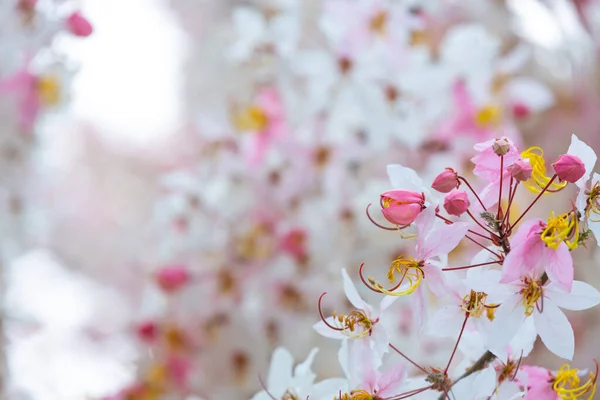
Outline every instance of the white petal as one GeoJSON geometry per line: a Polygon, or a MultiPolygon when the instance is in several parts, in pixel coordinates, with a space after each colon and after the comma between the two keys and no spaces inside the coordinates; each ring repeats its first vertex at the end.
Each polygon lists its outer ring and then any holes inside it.
{"type": "Polygon", "coordinates": [[[507,94],[510,100],[525,104],[533,111],[542,111],[553,105],[554,101],[554,96],[551,90],[546,86],[540,82],[534,79],[526,77],[517,77],[508,82],[505,88],[507,94]]]}
{"type": "MultiPolygon", "coordinates": [[[[340,331],[334,330],[327,326],[323,321],[320,321],[313,325],[313,329],[322,336],[334,339],[343,339],[348,338],[340,331]]],[[[334,326],[334,317],[329,317],[325,319],[328,323],[334,326]]]]}
{"type": "Polygon", "coordinates": [[[450,337],[454,338],[458,336],[459,332],[464,320],[465,312],[459,307],[453,304],[444,307],[436,312],[431,319],[428,326],[428,332],[432,335],[438,337],[450,337]]]}
{"type": "Polygon", "coordinates": [[[344,393],[350,390],[347,380],[340,378],[331,378],[319,382],[313,386],[310,395],[310,399],[319,400],[329,400],[334,397],[338,396],[340,391],[344,393]]]}
{"type": "Polygon", "coordinates": [[[575,184],[581,189],[584,187],[592,172],[596,162],[597,157],[593,149],[588,145],[582,141],[574,134],[572,136],[571,143],[568,149],[567,154],[573,155],[579,157],[585,165],[586,171],[584,175],[575,184]]]}
{"type": "Polygon", "coordinates": [[[300,392],[304,388],[310,387],[315,380],[316,376],[311,370],[311,366],[318,351],[318,348],[313,348],[309,354],[306,360],[302,363],[297,365],[294,370],[293,382],[293,386],[297,388],[300,392]]]}
{"type": "Polygon", "coordinates": [[[584,310],[600,304],[600,292],[592,286],[587,283],[580,281],[573,281],[573,285],[571,293],[567,293],[559,287],[553,283],[549,284],[546,290],[547,295],[557,306],[570,310],[584,310]]]}
{"type": "Polygon", "coordinates": [[[273,396],[280,397],[291,384],[292,378],[292,371],[294,360],[290,352],[283,347],[279,347],[273,352],[268,378],[266,383],[269,391],[273,396]]]}
{"type": "Polygon", "coordinates": [[[347,273],[346,269],[342,269],[343,282],[344,286],[345,293],[348,299],[352,304],[355,308],[363,310],[370,314],[372,308],[362,299],[358,293],[354,284],[347,273]]]}
{"type": "Polygon", "coordinates": [[[572,327],[570,323],[562,311],[549,299],[545,299],[542,313],[535,311],[533,316],[536,329],[543,342],[549,350],[560,357],[570,360],[572,360],[574,351],[574,335],[572,327]]]}
{"type": "Polygon", "coordinates": [[[398,164],[387,165],[387,172],[392,186],[397,189],[412,190],[412,191],[421,192],[423,191],[423,184],[421,179],[414,170],[411,169],[398,164]]]}
{"type": "Polygon", "coordinates": [[[526,317],[524,313],[524,308],[521,303],[521,295],[514,295],[509,298],[497,309],[493,323],[493,328],[489,338],[490,347],[500,348],[509,344],[516,334],[524,321],[526,317]]]}
{"type": "Polygon", "coordinates": [[[496,387],[496,373],[494,368],[490,364],[486,369],[479,373],[475,379],[473,384],[474,398],[479,399],[487,399],[494,391],[496,387]]]}

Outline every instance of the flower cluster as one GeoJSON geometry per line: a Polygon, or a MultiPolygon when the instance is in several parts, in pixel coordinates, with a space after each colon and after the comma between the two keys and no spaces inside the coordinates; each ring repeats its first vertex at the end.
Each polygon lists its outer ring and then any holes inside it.
{"type": "MultiPolygon", "coordinates": [[[[339,359],[347,379],[332,379],[313,384],[314,378],[303,380],[311,373],[299,368],[292,379],[269,382],[255,399],[298,399],[303,398],[351,400],[396,400],[409,398],[454,399],[527,399],[531,400],[594,399],[599,363],[589,359],[590,369],[580,370],[565,364],[557,371],[530,365],[527,359],[538,336],[549,351],[566,360],[572,360],[575,348],[573,328],[562,310],[584,310],[600,304],[600,292],[585,282],[574,280],[575,270],[572,251],[586,246],[597,220],[591,217],[596,206],[596,179],[589,180],[597,159],[594,151],[573,134],[570,149],[551,165],[553,174],[548,174],[542,150],[538,147],[520,151],[509,138],[503,137],[475,145],[474,174],[486,184],[481,190],[465,176],[448,167],[434,179],[430,190],[410,168],[392,164],[387,169],[394,189],[381,194],[382,215],[399,230],[405,231],[404,240],[416,241],[414,250],[393,260],[387,272],[388,286],[365,274],[364,265],[359,270],[360,281],[371,291],[381,295],[381,303],[377,312],[360,296],[346,270],[342,270],[345,293],[353,309],[345,314],[324,315],[322,294],[318,306],[321,319],[313,328],[321,335],[342,340],[339,359]],[[418,363],[409,355],[411,351],[390,341],[391,327],[386,323],[394,301],[409,297],[415,325],[421,334],[453,339],[454,343],[442,364],[418,363]],[[566,188],[570,182],[578,187],[577,201],[565,209],[550,212],[546,220],[526,217],[540,200],[566,188]],[[469,265],[449,266],[453,251],[466,241],[478,249],[469,265]],[[516,200],[522,187],[536,195],[524,211],[517,211],[516,200]],[[426,302],[437,299],[437,310],[430,314],[426,302]],[[395,356],[399,363],[391,366],[388,359],[395,356]],[[321,393],[323,386],[330,389],[326,396],[321,393]],[[415,369],[409,377],[409,368],[415,369]]],[[[274,355],[271,371],[282,368],[274,355]]]]}

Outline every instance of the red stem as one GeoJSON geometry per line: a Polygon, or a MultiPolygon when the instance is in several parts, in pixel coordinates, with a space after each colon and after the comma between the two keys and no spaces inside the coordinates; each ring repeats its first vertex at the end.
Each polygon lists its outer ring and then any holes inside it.
{"type": "MultiPolygon", "coordinates": [[[[470,229],[468,229],[468,233],[469,232],[476,235],[480,237],[488,240],[492,240],[491,238],[480,233],[472,230],[470,229]]],[[[453,224],[454,222],[444,217],[438,213],[436,213],[436,216],[444,221],[448,224],[453,224]]]]}
{"type": "Polygon", "coordinates": [[[487,228],[478,221],[469,210],[466,210],[467,214],[472,218],[474,222],[491,235],[499,239],[499,237],[494,233],[487,228]]]}
{"type": "Polygon", "coordinates": [[[429,372],[415,362],[407,356],[404,354],[393,345],[390,343],[389,342],[389,346],[400,355],[412,364],[423,372],[427,374],[429,374],[429,372]]]}
{"type": "MultiPolygon", "coordinates": [[[[496,219],[498,220],[500,216],[502,210],[501,205],[502,194],[503,188],[503,174],[504,162],[503,164],[504,159],[504,155],[500,155],[500,185],[499,189],[498,206],[497,214],[496,219]]],[[[509,191],[509,195],[510,197],[510,193],[509,191]]]]}
{"type": "Polygon", "coordinates": [[[487,209],[477,194],[466,179],[464,177],[460,176],[458,176],[458,179],[463,181],[466,184],[477,199],[485,212],[487,209]]]}
{"type": "Polygon", "coordinates": [[[532,207],[539,199],[550,186],[556,178],[557,176],[555,173],[548,183],[541,191],[538,195],[527,208],[516,221],[512,224],[507,233],[508,237],[512,231],[512,229],[516,226],[532,207]]]}
{"type": "Polygon", "coordinates": [[[463,322],[459,336],[456,343],[453,351],[446,367],[443,374],[447,375],[447,372],[450,366],[457,349],[466,325],[466,323],[469,317],[469,313],[468,312],[465,314],[465,318],[463,322]]]}
{"type": "Polygon", "coordinates": [[[478,242],[471,237],[467,235],[465,235],[465,238],[471,241],[475,244],[486,250],[497,257],[499,259],[503,258],[497,253],[488,248],[482,244],[478,242]]]}
{"type": "Polygon", "coordinates": [[[482,266],[502,263],[502,261],[491,261],[493,262],[488,262],[477,264],[459,267],[445,268],[442,269],[442,271],[449,271],[467,269],[482,266]]]}

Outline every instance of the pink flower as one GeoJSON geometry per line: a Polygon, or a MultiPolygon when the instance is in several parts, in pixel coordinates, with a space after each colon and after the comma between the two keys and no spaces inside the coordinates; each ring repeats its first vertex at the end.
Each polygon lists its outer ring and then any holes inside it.
{"type": "Polygon", "coordinates": [[[447,193],[454,189],[459,188],[458,174],[451,168],[446,168],[444,172],[440,173],[434,180],[431,186],[434,189],[442,193],[447,193]]]}
{"type": "Polygon", "coordinates": [[[80,11],[76,11],[69,16],[66,21],[66,24],[69,31],[76,36],[83,37],[89,36],[93,32],[93,28],[89,21],[82,15],[80,11]]]}
{"type": "Polygon", "coordinates": [[[172,293],[176,291],[189,282],[191,278],[191,276],[186,266],[178,265],[173,265],[164,267],[157,271],[155,278],[159,287],[167,293],[172,293]]]}
{"type": "Polygon", "coordinates": [[[531,164],[527,160],[519,159],[515,163],[508,167],[508,170],[514,179],[521,182],[526,181],[531,178],[533,170],[531,164]]]}
{"type": "Polygon", "coordinates": [[[503,165],[505,169],[516,162],[520,158],[520,154],[517,148],[511,140],[507,138],[501,138],[497,139],[492,139],[485,142],[476,144],[473,148],[480,152],[470,160],[476,165],[472,173],[491,183],[499,181],[500,176],[500,157],[494,152],[494,144],[500,139],[505,140],[508,144],[508,150],[504,155],[503,165]]]}
{"type": "Polygon", "coordinates": [[[390,222],[397,225],[404,226],[410,225],[421,212],[424,208],[425,199],[423,194],[406,190],[397,190],[388,191],[380,195],[380,203],[382,208],[382,212],[385,218],[390,222]]]}
{"type": "Polygon", "coordinates": [[[18,119],[20,129],[26,133],[31,132],[40,110],[41,106],[41,102],[37,85],[38,80],[36,76],[28,71],[27,66],[25,66],[14,74],[0,81],[0,94],[12,93],[17,97],[18,105],[18,119]]]}
{"type": "Polygon", "coordinates": [[[522,369],[527,375],[527,393],[524,398],[526,400],[560,400],[557,394],[553,389],[551,383],[553,379],[551,372],[544,368],[535,366],[523,366],[522,369]]]}
{"type": "Polygon", "coordinates": [[[296,228],[291,230],[284,235],[280,239],[280,246],[282,250],[288,253],[293,256],[296,260],[301,261],[305,260],[307,256],[307,235],[306,231],[301,229],[296,228]]]}
{"type": "Polygon", "coordinates": [[[565,154],[560,156],[556,162],[552,164],[555,172],[561,181],[566,181],[571,183],[575,183],[582,177],[586,174],[586,169],[584,164],[579,157],[569,154],[565,154]]]}
{"type": "Polygon", "coordinates": [[[445,196],[444,203],[444,208],[450,215],[459,216],[466,212],[470,205],[470,202],[467,193],[461,190],[455,189],[445,196]]]}
{"type": "Polygon", "coordinates": [[[501,282],[506,283],[515,281],[527,275],[539,276],[545,270],[550,280],[557,283],[567,291],[571,290],[574,275],[573,262],[568,246],[562,241],[556,245],[556,249],[549,247],[541,236],[548,226],[541,219],[533,219],[522,224],[510,242],[515,244],[505,259],[503,265],[501,282]]]}

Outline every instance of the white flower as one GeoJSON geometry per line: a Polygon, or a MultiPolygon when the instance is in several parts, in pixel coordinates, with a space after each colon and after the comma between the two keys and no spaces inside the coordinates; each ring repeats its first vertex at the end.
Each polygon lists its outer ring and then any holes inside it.
{"type": "Polygon", "coordinates": [[[268,377],[266,383],[266,388],[252,397],[252,400],[271,400],[273,397],[279,399],[288,394],[294,398],[303,399],[308,398],[316,400],[331,400],[346,384],[345,380],[340,378],[328,379],[315,384],[314,381],[316,376],[310,368],[319,349],[312,349],[305,361],[294,368],[294,361],[292,355],[284,347],[279,347],[273,353],[268,377]]]}

